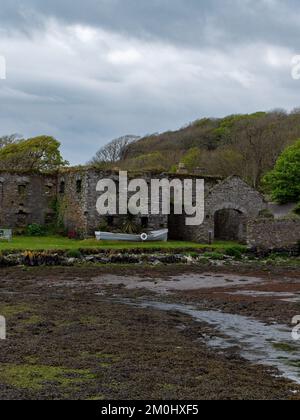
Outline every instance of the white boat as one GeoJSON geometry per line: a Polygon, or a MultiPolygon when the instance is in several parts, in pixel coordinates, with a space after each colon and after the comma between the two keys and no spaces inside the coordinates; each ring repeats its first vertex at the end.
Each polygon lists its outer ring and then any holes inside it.
{"type": "Polygon", "coordinates": [[[141,235],[129,234],[124,234],[104,232],[95,232],[96,239],[100,241],[100,240],[105,241],[117,241],[140,242],[146,242],[161,241],[166,242],[168,239],[168,229],[165,229],[157,231],[153,231],[149,233],[142,233],[141,235]]]}

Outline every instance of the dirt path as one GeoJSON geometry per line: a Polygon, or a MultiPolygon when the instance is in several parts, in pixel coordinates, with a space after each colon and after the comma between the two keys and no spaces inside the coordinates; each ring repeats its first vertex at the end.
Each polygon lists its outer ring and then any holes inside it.
{"type": "MultiPolygon", "coordinates": [[[[294,382],[278,377],[278,371],[272,367],[248,361],[237,345],[225,345],[228,331],[220,330],[207,319],[196,319],[191,313],[179,309],[186,306],[202,313],[222,313],[251,319],[265,325],[282,324],[291,329],[291,318],[300,313],[300,272],[258,272],[240,268],[233,273],[223,269],[177,267],[150,268],[139,267],[73,268],[4,269],[0,271],[0,315],[5,315],[7,322],[7,340],[0,342],[0,399],[60,399],[64,398],[97,399],[281,399],[300,398],[300,387],[294,382]],[[167,309],[149,304],[151,302],[170,305],[167,309]]],[[[286,342],[278,341],[273,347],[280,355],[288,353],[293,359],[292,371],[296,373],[300,362],[294,348],[286,342]]]]}

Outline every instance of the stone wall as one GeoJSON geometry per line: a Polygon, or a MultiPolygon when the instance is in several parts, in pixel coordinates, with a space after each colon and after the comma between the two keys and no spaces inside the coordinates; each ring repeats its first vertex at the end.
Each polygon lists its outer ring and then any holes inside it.
{"type": "MultiPolygon", "coordinates": [[[[117,188],[117,193],[119,188],[119,172],[104,171],[93,169],[84,170],[84,169],[67,170],[59,174],[58,184],[60,208],[60,213],[65,226],[69,229],[79,230],[94,236],[94,232],[104,226],[110,229],[119,229],[122,224],[126,221],[127,216],[119,216],[99,215],[96,206],[97,200],[102,193],[97,192],[97,185],[100,180],[105,179],[111,179],[115,181],[117,188]]],[[[148,214],[139,214],[132,219],[136,224],[141,226],[145,232],[158,229],[167,228],[168,224],[168,216],[163,215],[161,211],[159,215],[152,215],[150,210],[148,214]]],[[[149,186],[152,177],[150,173],[146,173],[142,175],[131,175],[131,177],[145,179],[149,186]]],[[[151,199],[150,194],[150,187],[149,190],[149,204],[151,199]]],[[[128,195],[129,198],[134,193],[128,195]]]]}
{"type": "Polygon", "coordinates": [[[248,222],[247,231],[248,245],[253,248],[273,250],[280,250],[285,249],[290,250],[294,249],[298,246],[300,239],[300,220],[293,220],[285,219],[281,220],[265,219],[256,219],[248,222]]]}
{"type": "MultiPolygon", "coordinates": [[[[109,178],[115,180],[118,186],[119,172],[107,172],[93,169],[79,168],[70,168],[53,175],[9,173],[0,173],[0,228],[24,229],[28,224],[37,223],[43,225],[50,223],[58,216],[60,220],[68,230],[74,230],[91,235],[103,225],[108,224],[112,227],[118,227],[126,217],[117,216],[110,218],[98,214],[96,207],[97,200],[100,195],[95,188],[100,179],[109,178]],[[55,201],[58,205],[58,214],[53,210],[55,201]]],[[[224,215],[224,223],[219,220],[217,234],[220,238],[229,236],[233,239],[236,230],[237,239],[243,241],[247,238],[244,226],[248,221],[248,243],[252,246],[272,246],[278,248],[290,243],[295,244],[299,239],[299,227],[290,221],[282,221],[274,227],[266,224],[271,221],[250,224],[267,206],[262,196],[239,178],[233,177],[223,180],[209,176],[205,180],[205,216],[203,225],[190,227],[185,224],[186,215],[163,215],[160,196],[160,214],[139,215],[135,216],[135,222],[141,225],[143,231],[155,230],[169,227],[170,239],[207,243],[214,238],[216,221],[218,212],[227,211],[229,215],[239,214],[239,221],[231,218],[227,221],[224,215]]],[[[142,174],[131,174],[131,178],[144,178],[150,187],[151,179],[173,178],[188,178],[195,179],[195,176],[180,175],[144,173],[142,174]]],[[[150,191],[149,187],[149,202],[151,202],[150,191]]]]}
{"type": "MultiPolygon", "coordinates": [[[[239,178],[232,177],[224,181],[214,177],[205,177],[205,219],[203,225],[188,227],[185,223],[186,215],[163,215],[161,210],[160,215],[145,215],[141,214],[135,217],[135,222],[139,224],[146,220],[146,227],[142,229],[146,231],[165,228],[169,228],[169,239],[208,243],[210,238],[214,239],[215,215],[219,210],[230,210],[239,212],[240,223],[237,227],[238,232],[236,239],[242,242],[246,241],[244,225],[246,220],[257,217],[260,211],[267,207],[262,196],[239,178]]],[[[105,178],[113,179],[118,186],[118,173],[101,171],[93,169],[85,170],[67,170],[65,174],[60,174],[58,184],[64,183],[64,192],[59,195],[64,213],[63,219],[66,226],[70,229],[82,230],[91,235],[103,225],[107,224],[108,217],[99,215],[96,209],[97,198],[101,195],[96,190],[98,181],[105,178]],[[82,190],[79,194],[77,189],[78,182],[81,182],[82,190]]],[[[130,174],[134,178],[144,178],[150,187],[151,178],[162,179],[187,178],[196,179],[192,176],[177,174],[173,176],[164,174],[142,173],[144,174],[130,174]]],[[[126,217],[116,216],[109,219],[110,228],[119,226],[126,217]]],[[[149,187],[149,202],[151,201],[149,187]]]]}
{"type": "MultiPolygon", "coordinates": [[[[185,240],[202,243],[207,243],[215,238],[215,219],[217,212],[225,210],[233,210],[239,213],[240,224],[237,225],[236,240],[246,243],[246,234],[245,225],[247,221],[258,217],[261,211],[267,209],[267,204],[261,194],[252,188],[238,177],[233,176],[225,180],[212,183],[206,180],[205,197],[205,217],[203,225],[190,227],[185,226],[185,216],[172,216],[170,220],[172,228],[176,230],[171,234],[173,239],[185,240]]],[[[227,224],[225,222],[223,235],[226,236],[227,224]]],[[[217,233],[222,236],[222,231],[217,233]]]]}
{"type": "Polygon", "coordinates": [[[67,230],[72,231],[72,230],[84,233],[88,231],[88,225],[87,214],[88,210],[86,202],[86,198],[88,186],[87,174],[85,170],[77,169],[69,169],[67,170],[62,170],[58,176],[58,191],[57,195],[58,205],[58,220],[67,230]]]}
{"type": "MultiPolygon", "coordinates": [[[[100,194],[97,190],[97,183],[103,179],[110,179],[114,180],[117,186],[117,193],[119,188],[119,173],[111,171],[104,171],[93,169],[72,168],[60,173],[58,179],[58,186],[61,218],[68,229],[80,230],[92,235],[103,226],[109,224],[108,228],[118,228],[126,220],[126,216],[121,216],[117,215],[113,217],[102,216],[98,214],[96,207],[97,200],[100,194]],[[81,188],[78,192],[78,183],[81,183],[81,188]]],[[[150,204],[152,200],[150,184],[152,179],[187,179],[185,178],[195,179],[195,176],[183,175],[178,174],[174,175],[160,173],[144,173],[140,174],[134,173],[128,174],[129,180],[132,178],[141,178],[147,182],[149,189],[149,214],[140,214],[134,217],[134,222],[142,227],[142,230],[146,232],[170,227],[170,237],[174,239],[193,240],[194,228],[186,228],[185,223],[185,216],[182,216],[182,227],[180,218],[170,218],[162,213],[162,195],[158,203],[160,210],[160,214],[151,214],[151,208],[150,204]]],[[[207,196],[210,190],[219,182],[219,179],[214,177],[207,177],[205,181],[205,192],[207,196]]],[[[134,193],[128,195],[129,198],[134,193]]]]}
{"type": "Polygon", "coordinates": [[[22,230],[30,224],[36,223],[42,225],[50,224],[53,220],[54,216],[53,204],[57,193],[56,176],[33,174],[12,173],[2,172],[0,175],[0,228],[12,228],[22,230]]]}

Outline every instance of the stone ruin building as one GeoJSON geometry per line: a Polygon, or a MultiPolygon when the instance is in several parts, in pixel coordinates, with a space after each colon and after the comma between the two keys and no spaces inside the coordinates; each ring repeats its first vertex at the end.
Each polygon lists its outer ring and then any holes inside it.
{"type": "MultiPolygon", "coordinates": [[[[40,174],[4,172],[0,174],[0,228],[11,228],[20,233],[30,224],[48,225],[55,222],[59,218],[66,229],[79,231],[90,236],[104,224],[110,228],[117,225],[121,216],[100,216],[96,209],[96,202],[99,194],[96,190],[96,186],[99,180],[105,178],[111,178],[118,182],[118,172],[106,172],[89,168],[69,168],[61,170],[55,174],[40,174]]],[[[234,176],[226,179],[222,179],[218,177],[205,177],[205,217],[203,225],[190,227],[185,225],[185,215],[149,215],[139,215],[136,220],[144,231],[169,228],[169,239],[191,241],[201,243],[209,243],[213,240],[231,240],[247,244],[252,247],[260,247],[277,249],[295,247],[300,241],[300,225],[298,221],[292,220],[276,220],[263,217],[269,207],[261,194],[238,177],[234,176]]],[[[164,174],[144,173],[137,175],[132,173],[132,177],[144,178],[148,182],[153,178],[185,178],[197,179],[196,175],[178,174],[164,174]]]]}

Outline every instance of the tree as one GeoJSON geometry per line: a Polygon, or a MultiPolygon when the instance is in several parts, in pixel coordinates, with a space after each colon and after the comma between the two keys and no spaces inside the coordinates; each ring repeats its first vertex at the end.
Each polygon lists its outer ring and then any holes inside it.
{"type": "Polygon", "coordinates": [[[273,199],[281,203],[296,202],[300,201],[300,138],[296,143],[285,150],[278,159],[274,169],[264,177],[264,181],[267,191],[271,193],[273,199]]]}
{"type": "Polygon", "coordinates": [[[127,170],[138,171],[151,171],[149,170],[163,171],[165,168],[164,156],[159,152],[156,152],[145,155],[142,155],[132,159],[128,161],[126,161],[126,168],[127,170]]]}
{"type": "Polygon", "coordinates": [[[261,187],[261,181],[264,175],[274,168],[276,161],[284,149],[300,137],[300,110],[295,110],[289,114],[281,110],[277,110],[269,112],[258,112],[250,114],[231,115],[221,119],[213,118],[198,120],[178,130],[147,136],[132,144],[126,149],[126,161],[122,163],[123,168],[137,157],[159,152],[164,156],[164,162],[168,158],[166,169],[173,168],[181,162],[182,156],[188,153],[192,161],[194,155],[189,153],[190,149],[200,149],[201,159],[197,166],[207,174],[215,175],[230,175],[237,174],[256,188],[261,187]]]}
{"type": "Polygon", "coordinates": [[[134,142],[140,139],[140,137],[132,135],[127,135],[113,140],[105,146],[100,149],[92,159],[89,163],[93,165],[101,165],[104,163],[114,164],[121,161],[125,160],[126,156],[126,152],[129,145],[134,142]]]}
{"type": "Polygon", "coordinates": [[[188,171],[192,171],[198,168],[199,167],[202,155],[202,153],[200,149],[196,147],[188,150],[188,151],[183,157],[181,161],[181,163],[183,163],[188,171]]]}
{"type": "Polygon", "coordinates": [[[1,149],[6,146],[10,144],[15,143],[19,141],[20,141],[21,137],[19,134],[13,134],[9,135],[5,135],[0,137],[0,149],[1,149]]]}
{"type": "Polygon", "coordinates": [[[232,148],[228,147],[224,147],[212,152],[207,156],[203,155],[203,162],[206,161],[207,169],[207,173],[214,175],[219,175],[225,178],[232,175],[243,176],[244,163],[243,162],[243,156],[236,150],[232,148]]]}
{"type": "Polygon", "coordinates": [[[264,175],[273,168],[278,157],[288,143],[287,137],[283,125],[285,118],[282,114],[274,113],[270,113],[266,115],[258,113],[250,115],[246,118],[240,121],[235,128],[232,134],[232,147],[242,156],[243,162],[243,173],[241,174],[254,188],[258,188],[264,175]]]}
{"type": "Polygon", "coordinates": [[[60,147],[60,143],[52,137],[46,136],[42,136],[38,137],[32,138],[26,140],[22,140],[8,144],[0,149],[0,170],[14,170],[37,171],[51,171],[69,164],[68,162],[63,160],[59,149],[60,147]]]}

